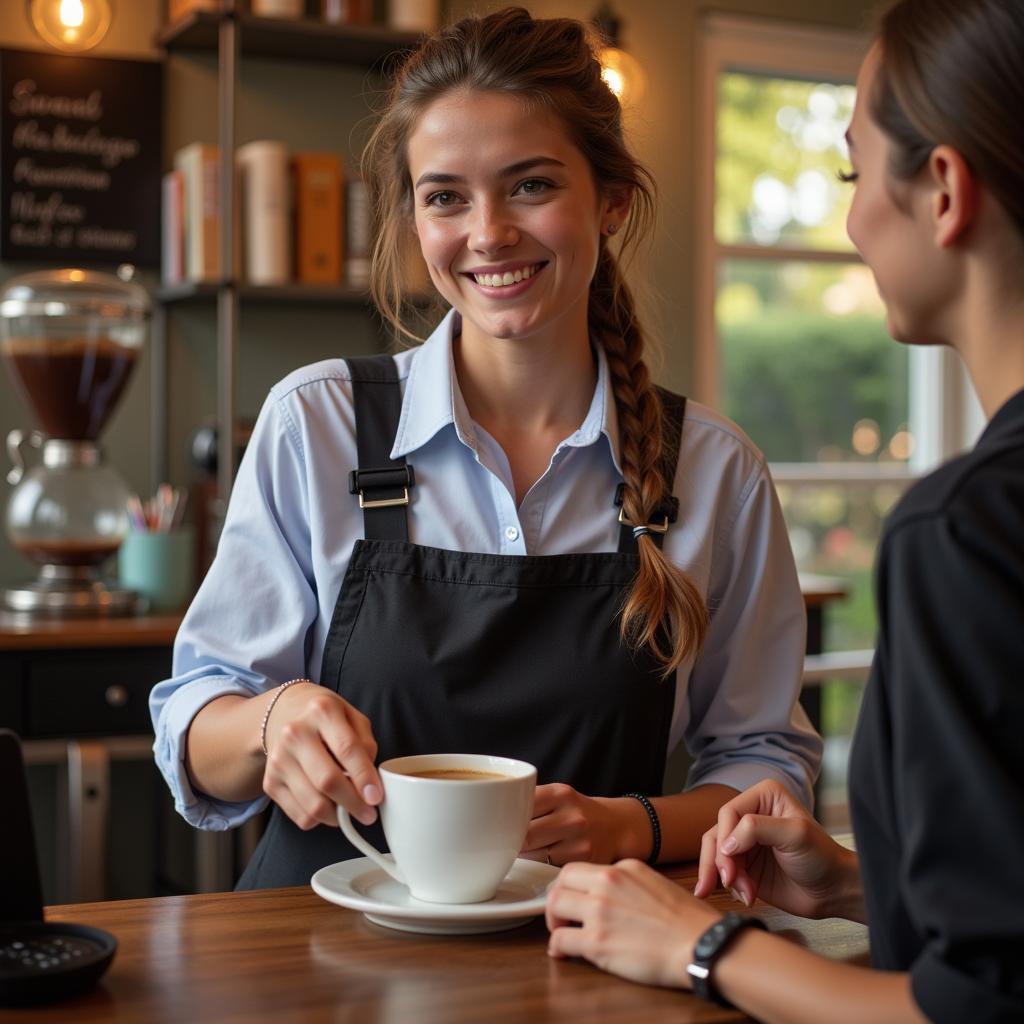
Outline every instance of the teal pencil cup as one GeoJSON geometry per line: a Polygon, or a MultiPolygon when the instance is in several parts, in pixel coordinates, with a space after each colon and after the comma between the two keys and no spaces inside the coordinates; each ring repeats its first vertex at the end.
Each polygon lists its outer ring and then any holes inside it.
{"type": "Polygon", "coordinates": [[[194,530],[189,526],[183,526],[168,532],[131,530],[120,547],[118,556],[119,576],[122,585],[147,599],[150,611],[172,611],[181,609],[192,596],[194,584],[194,530]]]}

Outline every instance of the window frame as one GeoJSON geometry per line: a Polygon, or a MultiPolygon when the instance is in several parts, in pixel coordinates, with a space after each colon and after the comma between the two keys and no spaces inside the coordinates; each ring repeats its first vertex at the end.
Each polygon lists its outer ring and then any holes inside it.
{"type": "MultiPolygon", "coordinates": [[[[854,83],[862,57],[870,45],[870,36],[861,32],[734,15],[708,14],[701,18],[698,49],[696,214],[698,244],[696,314],[695,381],[698,400],[716,409],[719,403],[720,367],[715,312],[718,273],[722,260],[753,259],[774,262],[843,263],[862,262],[856,251],[720,243],[715,235],[718,75],[727,71],[788,78],[854,83]]],[[[907,464],[773,463],[772,474],[779,483],[806,484],[900,482],[906,485],[953,454],[973,443],[985,420],[961,362],[950,350],[937,346],[915,346],[910,349],[908,419],[916,446],[907,464]]]]}

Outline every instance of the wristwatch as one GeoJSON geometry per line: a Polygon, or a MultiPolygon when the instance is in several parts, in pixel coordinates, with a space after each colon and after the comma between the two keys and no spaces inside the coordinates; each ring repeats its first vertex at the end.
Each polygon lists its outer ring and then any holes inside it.
{"type": "Polygon", "coordinates": [[[710,978],[713,965],[739,932],[748,927],[753,927],[768,931],[767,926],[760,919],[731,912],[726,914],[704,932],[698,939],[694,947],[692,962],[687,965],[687,972],[690,977],[694,993],[702,999],[724,1006],[732,1006],[716,989],[710,978]]]}

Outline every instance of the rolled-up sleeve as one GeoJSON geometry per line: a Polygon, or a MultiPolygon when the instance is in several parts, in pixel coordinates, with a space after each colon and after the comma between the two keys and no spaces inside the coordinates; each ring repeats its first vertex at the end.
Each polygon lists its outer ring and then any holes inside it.
{"type": "Polygon", "coordinates": [[[705,645],[691,672],[688,692],[689,718],[684,737],[694,760],[687,787],[718,782],[741,791],[767,777],[780,781],[809,807],[813,804],[813,785],[820,768],[822,743],[798,701],[805,649],[806,613],[782,513],[766,466],[761,461],[751,474],[734,505],[717,527],[708,600],[710,623],[705,645]]]}
{"type": "Polygon", "coordinates": [[[175,642],[172,677],[158,684],[150,695],[150,709],[155,735],[154,751],[156,763],[170,787],[177,810],[193,825],[208,830],[224,830],[240,824],[267,806],[266,797],[241,803],[218,801],[193,788],[185,767],[188,730],[196,714],[210,701],[227,694],[257,695],[283,680],[306,675],[306,638],[318,612],[310,550],[308,494],[301,439],[274,392],[262,410],[240,466],[215,559],[183,621],[175,642]]]}

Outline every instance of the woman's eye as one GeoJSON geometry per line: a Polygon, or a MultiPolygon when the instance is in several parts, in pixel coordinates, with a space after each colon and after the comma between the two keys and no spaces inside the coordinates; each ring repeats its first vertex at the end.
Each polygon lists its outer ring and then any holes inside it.
{"type": "Polygon", "coordinates": [[[544,193],[553,187],[552,183],[541,179],[529,179],[520,183],[517,187],[516,191],[526,195],[538,195],[544,193]]]}
{"type": "Polygon", "coordinates": [[[837,177],[842,183],[852,184],[857,182],[859,177],[859,173],[853,170],[847,171],[839,170],[837,173],[837,177]]]}
{"type": "Polygon", "coordinates": [[[455,205],[459,200],[458,194],[451,191],[439,191],[429,195],[424,202],[426,206],[449,207],[455,205]]]}

